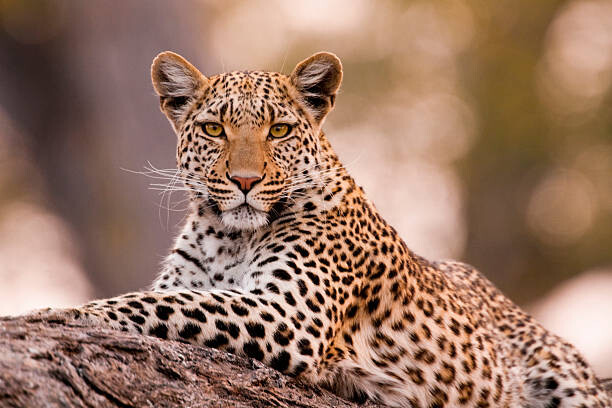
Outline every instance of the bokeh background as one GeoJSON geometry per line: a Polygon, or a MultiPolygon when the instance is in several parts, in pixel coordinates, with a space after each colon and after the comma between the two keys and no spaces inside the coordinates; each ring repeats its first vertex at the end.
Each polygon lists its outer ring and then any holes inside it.
{"type": "Polygon", "coordinates": [[[417,253],[433,258],[455,258],[474,264],[519,304],[531,311],[547,326],[577,344],[601,375],[612,375],[612,0],[439,0],[180,1],[92,0],[0,0],[0,314],[13,314],[44,306],[61,306],[148,287],[183,218],[184,196],[161,197],[146,177],[125,170],[141,171],[149,161],[158,168],[173,168],[175,139],[150,85],[149,68],[154,55],[166,49],[181,53],[207,75],[233,69],[291,70],[298,61],[320,50],[332,51],[342,58],[346,74],[336,108],[325,124],[328,135],[342,159],[384,215],[417,253]]]}

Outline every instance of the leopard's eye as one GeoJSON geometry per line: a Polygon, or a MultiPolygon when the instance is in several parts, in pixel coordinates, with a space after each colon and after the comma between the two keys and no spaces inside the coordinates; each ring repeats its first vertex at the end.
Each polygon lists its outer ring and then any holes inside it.
{"type": "Polygon", "coordinates": [[[279,123],[280,124],[275,124],[271,126],[269,133],[269,135],[273,138],[282,138],[288,135],[290,132],[292,128],[291,126],[287,124],[279,123]]]}
{"type": "Polygon", "coordinates": [[[223,126],[218,123],[212,122],[206,122],[208,123],[204,123],[202,127],[204,131],[208,136],[215,137],[219,137],[224,135],[224,131],[223,126]]]}

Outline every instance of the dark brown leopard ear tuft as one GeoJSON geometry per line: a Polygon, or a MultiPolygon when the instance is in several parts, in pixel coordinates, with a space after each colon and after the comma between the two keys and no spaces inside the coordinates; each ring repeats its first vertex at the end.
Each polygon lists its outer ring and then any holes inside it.
{"type": "Polygon", "coordinates": [[[159,54],[153,61],[151,69],[151,75],[154,89],[160,98],[160,108],[167,116],[175,130],[178,131],[186,113],[200,90],[204,88],[207,82],[207,78],[202,74],[191,64],[178,54],[168,51],[159,54]]]}
{"type": "Polygon", "coordinates": [[[310,112],[317,123],[321,123],[325,117],[334,106],[335,98],[342,79],[342,66],[338,57],[331,53],[325,52],[321,52],[311,56],[297,65],[290,77],[292,83],[299,93],[305,106],[310,112]]]}

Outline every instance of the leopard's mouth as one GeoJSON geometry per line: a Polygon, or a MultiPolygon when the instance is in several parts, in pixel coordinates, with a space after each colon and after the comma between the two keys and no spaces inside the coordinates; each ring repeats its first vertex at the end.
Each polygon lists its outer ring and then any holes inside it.
{"type": "Polygon", "coordinates": [[[232,229],[241,230],[255,230],[261,228],[269,223],[269,217],[267,212],[259,210],[250,205],[246,203],[246,202],[232,209],[221,212],[221,220],[224,225],[232,229]]]}
{"type": "Polygon", "coordinates": [[[232,229],[243,230],[255,230],[271,223],[282,215],[288,206],[288,199],[282,198],[272,205],[268,211],[263,211],[254,207],[246,201],[239,205],[233,208],[225,210],[221,210],[219,206],[215,200],[209,198],[208,206],[222,222],[225,225],[232,229]]]}
{"type": "Polygon", "coordinates": [[[248,202],[248,200],[246,200],[239,204],[229,209],[222,210],[222,212],[241,211],[250,211],[250,210],[263,213],[267,213],[268,212],[248,202]]]}

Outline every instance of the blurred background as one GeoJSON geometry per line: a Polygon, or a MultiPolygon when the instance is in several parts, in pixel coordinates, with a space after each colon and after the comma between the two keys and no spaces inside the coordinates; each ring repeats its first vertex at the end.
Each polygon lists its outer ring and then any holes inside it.
{"type": "Polygon", "coordinates": [[[149,74],[152,58],[163,49],[182,54],[207,75],[235,69],[262,69],[290,73],[296,63],[320,49],[334,52],[343,60],[345,75],[336,109],[326,121],[327,134],[342,159],[384,215],[417,253],[434,259],[455,258],[475,265],[515,301],[532,312],[548,327],[578,345],[601,375],[612,375],[612,0],[497,0],[416,0],[202,1],[0,0],[0,314],[17,314],[37,307],[73,305],[90,299],[148,287],[184,218],[184,196],[161,197],[147,178],[123,169],[140,171],[149,161],[158,168],[174,168],[175,138],[154,97],[149,74]]]}

